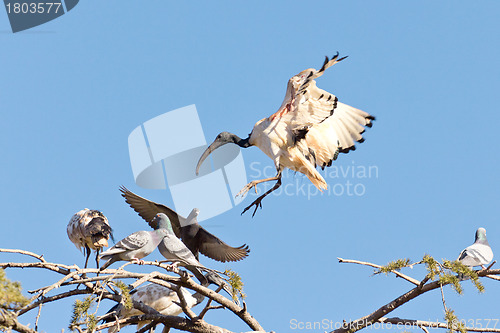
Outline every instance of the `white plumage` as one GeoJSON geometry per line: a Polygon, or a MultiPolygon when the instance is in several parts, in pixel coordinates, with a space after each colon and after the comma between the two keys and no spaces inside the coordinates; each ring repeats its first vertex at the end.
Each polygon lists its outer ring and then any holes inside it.
{"type": "Polygon", "coordinates": [[[244,148],[252,146],[257,146],[274,161],[277,172],[275,177],[252,181],[243,188],[238,195],[243,195],[259,183],[276,180],[275,186],[262,195],[243,211],[244,212],[254,205],[256,210],[261,204],[262,199],[281,185],[281,173],[286,168],[306,175],[313,184],[320,190],[327,189],[327,183],[316,169],[317,165],[323,168],[330,166],[340,153],[347,153],[355,148],[355,142],[363,142],[362,134],[366,127],[371,127],[372,122],[375,118],[368,113],[339,102],[337,97],[317,87],[314,79],[322,76],[325,70],[345,58],[338,59],[338,54],[329,60],[327,56],[320,70],[310,68],[299,73],[289,80],[284,100],[278,111],[269,117],[258,121],[247,139],[242,139],[232,133],[224,132],[220,133],[214,141],[201,156],[196,171],[198,173],[200,166],[212,151],[227,143],[234,143],[244,148]]]}
{"type": "Polygon", "coordinates": [[[102,212],[85,208],[72,216],[67,226],[67,233],[70,240],[81,252],[83,249],[86,256],[85,267],[87,267],[88,259],[92,250],[96,251],[96,258],[103,247],[107,247],[109,238],[112,237],[112,230],[107,219],[102,212]]]}
{"type": "Polygon", "coordinates": [[[476,232],[475,241],[472,245],[463,250],[460,254],[458,260],[465,265],[470,267],[479,266],[483,266],[489,264],[493,259],[493,252],[487,240],[486,235],[486,230],[483,228],[479,228],[476,232]]]}
{"type": "MultiPolygon", "coordinates": [[[[132,300],[140,302],[156,310],[162,314],[176,316],[182,313],[182,309],[178,304],[180,301],[177,292],[166,287],[156,284],[148,284],[137,289],[131,296],[132,300]]],[[[113,310],[117,311],[117,315],[118,319],[122,319],[143,314],[142,312],[134,308],[130,309],[127,309],[120,304],[113,310]]],[[[203,296],[196,294],[193,295],[184,288],[180,288],[189,308],[191,308],[198,304],[203,300],[203,296]]],[[[113,333],[118,332],[118,326],[114,326],[108,329],[108,333],[113,333]]],[[[137,330],[149,323],[147,322],[140,322],[137,326],[137,330]]]]}

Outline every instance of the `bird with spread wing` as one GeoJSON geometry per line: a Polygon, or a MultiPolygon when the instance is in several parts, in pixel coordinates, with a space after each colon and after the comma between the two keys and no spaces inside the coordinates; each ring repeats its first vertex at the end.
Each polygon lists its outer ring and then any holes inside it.
{"type": "Polygon", "coordinates": [[[243,139],[234,134],[227,132],[220,133],[213,142],[205,151],[200,158],[196,169],[197,176],[204,160],[216,149],[228,143],[234,143],[245,149],[255,145],[273,160],[277,173],[275,177],[251,181],[237,195],[244,195],[253,188],[258,184],[269,181],[276,181],[275,185],[244,209],[243,213],[255,205],[254,216],[258,207],[262,207],[262,199],[281,186],[282,171],[287,168],[305,175],[320,190],[327,190],[327,183],[316,169],[317,165],[323,169],[330,166],[340,153],[347,153],[355,148],[355,142],[364,142],[362,135],[366,127],[371,127],[375,118],[368,113],[339,102],[337,97],[317,87],[315,79],[323,75],[324,71],[345,58],[338,58],[338,53],[332,59],[326,58],[320,70],[312,69],[307,69],[294,76],[289,80],[284,101],[276,113],[257,122],[248,138],[243,139]]]}
{"type": "Polygon", "coordinates": [[[199,259],[199,252],[208,257],[217,261],[223,262],[238,261],[247,257],[250,251],[249,247],[245,244],[238,247],[232,247],[227,244],[206,230],[198,223],[196,219],[199,213],[198,209],[194,208],[187,218],[180,215],[170,208],[164,205],[156,203],[133,193],[126,188],[122,186],[120,190],[127,203],[154,229],[156,228],[155,223],[151,221],[159,213],[163,213],[170,219],[175,236],[181,239],[186,246],[193,254],[198,261],[199,259]]]}

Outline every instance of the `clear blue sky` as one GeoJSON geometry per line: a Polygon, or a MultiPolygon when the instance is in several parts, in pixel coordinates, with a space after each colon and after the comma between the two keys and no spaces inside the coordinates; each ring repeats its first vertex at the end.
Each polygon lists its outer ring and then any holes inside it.
{"type": "MultiPolygon", "coordinates": [[[[249,310],[267,330],[290,332],[290,320],[310,322],[326,319],[339,322],[364,316],[412,287],[406,281],[384,276],[371,277],[371,268],[337,263],[337,256],[383,264],[404,256],[416,261],[427,253],[439,258],[455,259],[461,250],[473,242],[475,229],[485,226],[492,249],[500,253],[500,228],[498,218],[500,149],[497,140],[500,63],[500,2],[428,1],[411,2],[393,1],[258,1],[246,6],[229,1],[212,2],[108,1],[82,1],[68,14],[31,30],[12,35],[5,11],[0,10],[0,86],[2,174],[1,206],[3,214],[0,247],[21,248],[43,254],[48,261],[83,265],[84,258],[67,239],[66,226],[72,214],[85,207],[102,210],[114,228],[117,239],[148,227],[124,202],[117,189],[122,184],[144,197],[171,205],[171,199],[165,191],[146,190],[134,185],[126,141],[131,131],[146,120],[179,107],[196,104],[208,141],[224,129],[244,137],[258,120],[268,116],[280,106],[288,79],[303,69],[321,66],[324,56],[337,52],[350,57],[332,68],[318,81],[318,86],[337,95],[339,100],[377,116],[376,122],[356,151],[340,156],[336,163],[339,168],[375,166],[377,173],[370,178],[340,177],[327,179],[330,185],[350,183],[363,185],[364,195],[270,196],[255,217],[240,214],[245,203],[204,223],[208,229],[232,245],[249,244],[252,251],[249,259],[227,266],[202,257],[203,264],[218,269],[230,268],[242,274],[249,310]]],[[[498,282],[485,280],[486,294],[479,294],[465,281],[465,295],[459,297],[446,287],[447,302],[461,319],[498,318],[498,282]]],[[[391,314],[404,318],[442,320],[443,314],[439,290],[420,297],[391,314]]],[[[45,332],[56,332],[69,323],[72,301],[44,306],[39,325],[45,332]]],[[[58,276],[46,272],[8,269],[8,277],[21,281],[27,290],[52,283],[58,276]]],[[[220,310],[209,315],[206,320],[236,331],[248,330],[234,315],[220,310]]],[[[257,147],[242,151],[248,171],[253,160],[267,166],[273,164],[257,147]]],[[[303,176],[287,173],[283,183],[309,184],[303,176]]],[[[418,279],[425,275],[421,268],[406,272],[418,279]]],[[[19,318],[25,323],[34,321],[32,315],[19,318]]],[[[0,262],[20,257],[1,255],[0,262]]],[[[156,251],[150,259],[161,259],[156,251]]]]}

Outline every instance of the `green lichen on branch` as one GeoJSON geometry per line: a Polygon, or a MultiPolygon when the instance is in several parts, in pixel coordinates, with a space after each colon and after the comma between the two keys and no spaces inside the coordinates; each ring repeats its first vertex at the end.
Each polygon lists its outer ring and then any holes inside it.
{"type": "Polygon", "coordinates": [[[0,268],[0,308],[8,310],[17,310],[28,304],[29,300],[23,296],[21,291],[22,289],[20,282],[12,282],[7,278],[4,270],[0,268]]]}
{"type": "Polygon", "coordinates": [[[76,300],[73,306],[73,312],[71,320],[69,327],[73,332],[76,326],[81,325],[83,322],[87,327],[87,331],[92,332],[98,323],[94,314],[89,314],[89,310],[91,309],[94,304],[95,297],[91,296],[83,298],[83,301],[80,300],[76,300]]]}
{"type": "Polygon", "coordinates": [[[436,276],[441,274],[441,269],[440,271],[439,263],[431,256],[427,254],[426,253],[420,263],[424,263],[428,272],[428,275],[429,279],[434,280],[436,276]]]}
{"type": "Polygon", "coordinates": [[[459,321],[453,310],[449,309],[446,309],[444,318],[447,324],[449,333],[459,332],[463,333],[467,333],[466,327],[463,323],[459,321]]]}
{"type": "Polygon", "coordinates": [[[479,292],[484,292],[484,287],[475,271],[456,260],[454,261],[443,259],[442,265],[430,255],[425,255],[420,263],[424,263],[428,272],[428,277],[432,280],[438,279],[441,285],[445,285],[450,284],[455,291],[459,294],[463,294],[463,289],[460,282],[463,281],[465,276],[469,277],[479,292]]]}
{"type": "Polygon", "coordinates": [[[126,309],[132,309],[133,305],[132,299],[131,299],[129,287],[123,282],[121,281],[114,281],[115,286],[119,289],[122,297],[122,301],[123,305],[126,309]]]}
{"type": "Polygon", "coordinates": [[[450,284],[455,291],[459,294],[463,294],[463,289],[458,278],[458,277],[453,274],[446,274],[444,273],[439,275],[439,281],[441,285],[445,285],[450,284]]]}
{"type": "Polygon", "coordinates": [[[234,301],[236,301],[240,298],[242,299],[246,298],[246,296],[243,290],[244,283],[243,283],[241,278],[239,274],[231,270],[227,269],[226,269],[224,273],[225,275],[229,277],[229,278],[228,282],[231,287],[232,291],[232,297],[234,301]]]}
{"type": "Polygon", "coordinates": [[[464,276],[470,277],[471,281],[475,286],[479,293],[486,291],[478,276],[476,272],[467,266],[456,260],[455,261],[443,260],[443,267],[448,269],[457,274],[463,280],[464,276]]]}
{"type": "Polygon", "coordinates": [[[394,261],[389,262],[387,265],[383,266],[377,270],[376,270],[374,274],[378,274],[383,273],[388,274],[395,271],[399,271],[403,268],[407,267],[411,265],[411,260],[407,258],[403,259],[398,259],[394,261]]]}

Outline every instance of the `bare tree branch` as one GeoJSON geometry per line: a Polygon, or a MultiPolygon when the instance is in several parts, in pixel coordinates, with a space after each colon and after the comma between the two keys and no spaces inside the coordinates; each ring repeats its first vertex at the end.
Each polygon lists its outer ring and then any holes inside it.
{"type": "MultiPolygon", "coordinates": [[[[376,322],[377,322],[387,314],[393,311],[402,305],[422,294],[448,284],[450,283],[443,283],[438,280],[420,286],[420,282],[417,283],[417,287],[412,289],[376,310],[373,313],[352,321],[333,331],[333,333],[353,333],[362,329],[376,322]]],[[[490,270],[485,269],[476,271],[479,277],[484,277],[488,275],[500,275],[500,269],[490,270]]],[[[359,264],[365,264],[368,266],[375,267],[375,264],[359,262],[354,260],[339,260],[339,262],[347,262],[359,264]]]]}
{"type": "Polygon", "coordinates": [[[43,257],[43,255],[39,255],[32,252],[27,251],[18,249],[0,249],[0,252],[9,253],[14,253],[21,254],[33,257],[41,261],[42,262],[46,262],[46,261],[43,257]]]}
{"type": "Polygon", "coordinates": [[[17,320],[17,316],[11,312],[5,310],[0,308],[0,326],[2,326],[16,331],[22,333],[37,333],[36,331],[32,329],[27,326],[22,324],[17,320]]]}
{"type": "MultiPolygon", "coordinates": [[[[17,250],[6,250],[0,249],[0,252],[18,253],[32,256],[41,261],[32,263],[0,263],[0,268],[31,268],[46,269],[64,275],[53,284],[31,291],[35,294],[27,305],[15,312],[6,310],[1,323],[5,322],[4,326],[16,327],[19,332],[35,333],[36,331],[24,326],[17,321],[17,315],[22,315],[38,307],[40,309],[43,304],[78,295],[97,295],[97,303],[99,307],[101,297],[122,303],[122,295],[109,283],[113,280],[136,279],[130,287],[135,288],[147,281],[161,285],[177,291],[184,311],[190,318],[182,318],[174,316],[166,316],[140,302],[132,301],[132,306],[145,315],[127,318],[100,325],[95,329],[100,330],[117,325],[125,325],[142,321],[152,321],[151,326],[160,323],[168,327],[194,332],[206,333],[215,332],[231,332],[220,327],[209,324],[193,312],[187,305],[186,300],[180,291],[180,286],[192,290],[206,297],[211,301],[218,302],[220,306],[205,307],[205,312],[214,308],[226,308],[242,319],[253,331],[264,331],[258,322],[248,312],[246,307],[242,308],[237,305],[231,300],[219,294],[220,288],[215,292],[194,282],[186,272],[176,267],[157,262],[145,262],[145,265],[155,266],[180,275],[176,277],[158,272],[146,273],[140,273],[130,272],[123,269],[129,262],[116,269],[107,269],[102,271],[91,268],[81,268],[76,265],[70,266],[48,262],[39,255],[27,251],[17,250]],[[59,287],[76,285],[84,284],[86,289],[75,289],[47,297],[44,296],[59,287]],[[112,292],[106,291],[108,287],[112,292]],[[90,277],[91,273],[96,275],[90,277]]],[[[79,325],[87,325],[87,318],[81,322],[75,323],[74,328],[80,332],[88,332],[79,325]]]]}
{"type": "MultiPolygon", "coordinates": [[[[356,260],[345,259],[341,258],[337,258],[340,264],[341,263],[352,263],[356,264],[363,265],[379,269],[383,267],[383,266],[367,262],[360,261],[356,260]]],[[[406,280],[417,286],[420,284],[420,281],[394,270],[390,272],[394,273],[397,276],[406,280]]]]}
{"type": "MultiPolygon", "coordinates": [[[[212,301],[213,301],[212,299],[208,299],[207,303],[203,310],[199,313],[198,318],[203,319],[203,318],[210,309],[214,309],[219,307],[215,307],[211,306],[212,301]]],[[[217,289],[216,291],[217,293],[221,291],[223,287],[221,284],[217,289]]]]}

